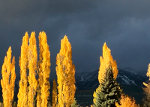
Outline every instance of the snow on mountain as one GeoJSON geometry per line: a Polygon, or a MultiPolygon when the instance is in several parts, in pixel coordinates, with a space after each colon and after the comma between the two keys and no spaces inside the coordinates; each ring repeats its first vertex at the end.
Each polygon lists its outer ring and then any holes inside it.
{"type": "MultiPolygon", "coordinates": [[[[121,84],[119,85],[134,86],[142,86],[142,82],[145,81],[145,77],[137,74],[136,72],[132,70],[132,72],[129,71],[129,69],[123,70],[125,69],[119,69],[119,74],[118,72],[117,81],[121,84]]],[[[78,88],[95,88],[95,86],[97,87],[99,83],[98,82],[98,70],[91,72],[81,73],[76,76],[76,84],[78,88]]]]}
{"type": "Polygon", "coordinates": [[[122,79],[122,82],[127,85],[133,85],[137,86],[137,85],[134,80],[130,80],[126,75],[118,75],[118,78],[122,79]]]}

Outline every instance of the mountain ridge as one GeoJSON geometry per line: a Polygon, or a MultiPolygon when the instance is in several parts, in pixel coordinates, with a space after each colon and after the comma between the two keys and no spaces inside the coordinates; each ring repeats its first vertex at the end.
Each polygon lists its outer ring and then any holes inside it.
{"type": "MultiPolygon", "coordinates": [[[[143,96],[144,97],[143,89],[142,88],[144,87],[143,84],[147,79],[147,77],[143,75],[139,74],[134,71],[129,71],[132,69],[128,70],[120,69],[118,71],[117,81],[120,85],[123,90],[123,92],[131,97],[134,97],[138,104],[139,102],[139,105],[142,101],[143,96]]],[[[95,91],[99,84],[98,79],[98,71],[100,70],[96,70],[92,72],[80,73],[79,72],[76,76],[76,82],[77,92],[76,97],[79,103],[79,104],[84,106],[92,104],[93,96],[93,92],[95,91]],[[88,99],[90,99],[87,103],[86,100],[88,99]],[[87,98],[85,98],[86,96],[87,98]]]]}

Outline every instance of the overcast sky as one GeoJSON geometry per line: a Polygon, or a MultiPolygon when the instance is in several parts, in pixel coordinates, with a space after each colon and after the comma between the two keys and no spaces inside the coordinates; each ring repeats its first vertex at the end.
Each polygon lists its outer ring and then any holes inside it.
{"type": "MultiPolygon", "coordinates": [[[[44,30],[47,34],[48,40],[48,44],[50,45],[52,68],[52,72],[55,72],[55,65],[56,55],[59,51],[60,47],[60,41],[65,34],[67,35],[72,45],[73,57],[73,61],[76,67],[76,72],[86,72],[95,70],[99,68],[99,58],[102,54],[102,47],[105,41],[110,49],[111,49],[113,57],[117,62],[119,68],[133,68],[136,72],[140,71],[145,73],[147,69],[147,66],[150,61],[150,2],[149,0],[0,0],[0,62],[0,66],[2,65],[3,59],[7,50],[9,46],[12,46],[13,55],[15,55],[17,60],[20,52],[20,48],[23,36],[26,31],[30,32],[35,31],[37,35],[36,36],[37,38],[39,32],[44,30]]],[[[18,60],[17,65],[18,67],[18,60]]]]}

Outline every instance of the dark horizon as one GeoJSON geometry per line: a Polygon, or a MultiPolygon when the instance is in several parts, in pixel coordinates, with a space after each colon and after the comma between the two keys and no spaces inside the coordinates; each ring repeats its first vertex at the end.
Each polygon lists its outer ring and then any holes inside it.
{"type": "MultiPolygon", "coordinates": [[[[78,0],[74,1],[68,0],[56,0],[58,1],[50,0],[37,1],[29,0],[22,1],[16,0],[12,1],[8,0],[9,1],[0,1],[0,38],[1,42],[0,49],[0,66],[2,66],[3,60],[7,50],[9,46],[12,46],[12,52],[16,59],[16,66],[18,66],[18,61],[22,39],[22,38],[27,30],[30,34],[32,30],[36,32],[36,36],[38,39],[38,34],[40,31],[44,31],[47,33],[48,43],[50,47],[52,67],[51,65],[51,71],[55,73],[55,64],[56,56],[60,49],[60,41],[64,35],[67,35],[72,46],[72,51],[73,61],[75,65],[77,72],[89,72],[99,69],[99,58],[102,54],[102,47],[105,41],[111,50],[113,58],[117,61],[118,68],[124,69],[129,67],[138,73],[146,73],[148,67],[148,63],[150,63],[150,34],[149,30],[150,26],[150,19],[149,8],[150,1],[144,0],[143,1],[139,0],[121,0],[123,1],[117,0],[113,1],[109,0],[97,0],[93,1],[89,0],[78,0]]],[[[17,72],[19,71],[17,67],[17,72]]]]}

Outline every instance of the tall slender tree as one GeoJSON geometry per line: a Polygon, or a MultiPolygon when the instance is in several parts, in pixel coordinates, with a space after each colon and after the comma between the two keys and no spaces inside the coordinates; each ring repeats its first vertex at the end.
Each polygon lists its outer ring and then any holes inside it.
{"type": "Polygon", "coordinates": [[[121,90],[119,85],[116,80],[118,73],[117,65],[115,60],[113,60],[113,58],[111,54],[111,50],[107,47],[106,42],[105,42],[103,46],[103,52],[101,57],[100,58],[100,64],[98,76],[99,83],[99,87],[96,90],[93,95],[94,99],[93,100],[94,105],[92,106],[99,107],[111,107],[115,106],[115,102],[119,102],[119,98],[120,100],[122,90],[121,90]]]}
{"type": "Polygon", "coordinates": [[[3,102],[4,107],[12,107],[12,105],[14,94],[15,81],[16,77],[15,70],[15,58],[14,56],[12,60],[11,61],[12,55],[11,56],[12,51],[10,46],[7,52],[7,56],[5,56],[3,65],[2,66],[2,75],[1,84],[2,88],[3,102]]]}
{"type": "Polygon", "coordinates": [[[53,80],[53,84],[52,97],[52,107],[56,107],[57,105],[57,85],[55,80],[53,80]]]}
{"type": "Polygon", "coordinates": [[[27,82],[28,84],[27,77],[27,71],[28,65],[27,67],[28,63],[28,37],[29,39],[28,34],[26,31],[25,35],[22,40],[21,52],[20,61],[19,59],[20,71],[20,76],[19,87],[19,91],[17,96],[18,98],[18,102],[17,107],[25,107],[29,106],[26,104],[28,104],[27,100],[28,102],[27,97],[27,82]]]}
{"type": "Polygon", "coordinates": [[[50,72],[50,54],[49,47],[47,43],[47,37],[45,32],[40,32],[39,35],[39,71],[38,69],[39,80],[38,78],[39,88],[37,98],[37,107],[47,107],[48,102],[48,98],[50,94],[49,92],[50,86],[49,80],[50,72]]]}
{"type": "Polygon", "coordinates": [[[105,42],[103,46],[103,54],[102,55],[104,56],[100,56],[100,64],[98,77],[99,83],[101,83],[105,77],[105,73],[108,67],[111,66],[112,67],[112,71],[113,73],[114,79],[116,79],[118,74],[117,64],[115,60],[113,58],[111,54],[111,50],[107,47],[106,42],[105,42]]]}
{"type": "Polygon", "coordinates": [[[147,72],[146,76],[149,78],[148,83],[143,82],[143,84],[146,86],[143,88],[145,96],[143,99],[143,105],[141,106],[146,107],[150,107],[150,65],[149,63],[147,72]]]}
{"type": "Polygon", "coordinates": [[[35,96],[37,87],[36,73],[37,69],[37,52],[36,43],[35,32],[32,32],[30,37],[29,40],[28,55],[28,67],[29,71],[28,80],[29,84],[28,91],[28,107],[34,107],[35,102],[34,101],[35,96]]]}
{"type": "Polygon", "coordinates": [[[75,67],[73,63],[72,62],[72,51],[70,42],[68,40],[67,36],[63,36],[65,37],[61,40],[61,48],[59,53],[57,54],[56,61],[57,66],[56,67],[57,80],[58,86],[58,107],[70,107],[74,100],[75,93],[76,89],[75,84],[75,67]]]}

